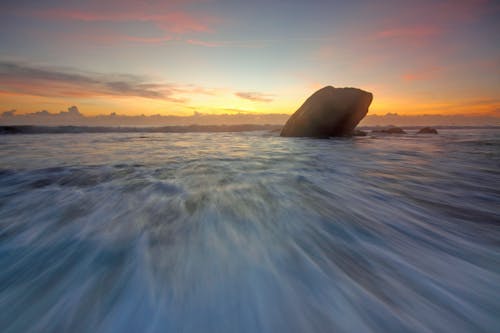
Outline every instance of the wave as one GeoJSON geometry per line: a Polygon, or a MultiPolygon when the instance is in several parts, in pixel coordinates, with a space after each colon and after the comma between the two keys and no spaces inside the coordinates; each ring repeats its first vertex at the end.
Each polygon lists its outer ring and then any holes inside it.
{"type": "Polygon", "coordinates": [[[437,332],[496,332],[500,326],[500,273],[499,228],[500,140],[496,131],[451,131],[427,138],[382,136],[332,140],[287,139],[258,133],[173,134],[153,133],[144,138],[139,134],[89,134],[73,139],[69,136],[7,136],[0,151],[0,322],[3,332],[437,332]]]}

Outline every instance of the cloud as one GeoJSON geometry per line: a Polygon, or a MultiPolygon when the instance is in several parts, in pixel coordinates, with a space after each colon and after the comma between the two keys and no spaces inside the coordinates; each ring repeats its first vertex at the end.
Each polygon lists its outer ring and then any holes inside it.
{"type": "MultiPolygon", "coordinates": [[[[263,114],[247,112],[240,110],[229,110],[231,114],[205,114],[194,110],[192,115],[188,116],[159,115],[159,114],[147,116],[143,115],[133,116],[120,115],[114,112],[107,115],[87,116],[81,114],[76,106],[71,106],[68,110],[55,113],[44,110],[31,113],[16,115],[14,109],[0,113],[0,125],[23,125],[56,126],[67,125],[80,126],[186,126],[195,124],[200,125],[225,125],[256,124],[283,125],[291,115],[288,114],[263,114]]],[[[389,125],[408,126],[427,126],[431,125],[438,126],[500,126],[500,109],[497,108],[491,112],[482,114],[470,115],[459,114],[451,115],[438,114],[428,115],[400,115],[396,113],[388,113],[384,115],[368,115],[361,121],[360,126],[385,126],[389,125]]]]}
{"type": "Polygon", "coordinates": [[[66,111],[62,111],[54,113],[45,110],[24,114],[15,115],[15,110],[11,110],[0,113],[0,125],[28,125],[51,126],[71,125],[78,126],[167,126],[190,125],[194,124],[203,125],[226,125],[249,124],[259,124],[280,125],[285,123],[289,116],[288,114],[271,114],[245,113],[240,110],[235,114],[232,109],[230,114],[226,113],[222,114],[209,114],[201,113],[195,110],[191,116],[156,115],[144,116],[146,115],[132,116],[121,115],[114,112],[107,115],[87,116],[81,114],[76,106],[72,106],[66,111]]]}
{"type": "Polygon", "coordinates": [[[393,27],[382,30],[376,33],[376,37],[380,39],[395,38],[421,38],[432,37],[440,34],[442,31],[439,27],[431,26],[403,26],[401,27],[393,27]]]}
{"type": "Polygon", "coordinates": [[[382,16],[383,20],[380,23],[383,28],[377,30],[376,36],[380,38],[391,38],[428,39],[436,37],[446,32],[450,32],[458,25],[468,24],[477,20],[482,16],[492,10],[491,5],[491,1],[485,0],[444,0],[440,1],[424,0],[401,5],[388,2],[381,4],[373,4],[369,7],[379,13],[386,13],[382,16]]]}
{"type": "Polygon", "coordinates": [[[244,99],[256,102],[272,102],[273,100],[273,95],[256,92],[236,92],[235,95],[243,99],[244,99]]]}
{"type": "Polygon", "coordinates": [[[244,48],[262,48],[268,43],[272,40],[259,40],[237,41],[208,41],[196,39],[188,39],[184,41],[189,44],[194,45],[212,48],[217,47],[221,47],[244,48]]]}
{"type": "Polygon", "coordinates": [[[185,41],[187,42],[186,43],[194,45],[202,46],[207,47],[219,47],[224,45],[223,43],[219,42],[215,42],[205,41],[193,39],[189,39],[185,41]]]}
{"type": "Polygon", "coordinates": [[[13,110],[10,110],[2,112],[1,116],[4,117],[10,117],[15,116],[16,109],[15,111],[15,109],[11,109],[13,110]]]}
{"type": "Polygon", "coordinates": [[[110,74],[81,71],[70,68],[47,67],[24,63],[0,60],[0,95],[36,96],[62,98],[89,98],[138,97],[147,99],[158,100],[176,103],[186,106],[192,96],[198,95],[213,96],[233,94],[241,98],[257,102],[273,102],[273,95],[256,92],[235,92],[230,89],[199,86],[195,84],[180,84],[154,81],[151,77],[127,74],[110,74]]]}
{"type": "Polygon", "coordinates": [[[70,115],[78,116],[82,116],[82,114],[81,114],[76,106],[73,106],[69,107],[67,112],[66,113],[70,115]]]}
{"type": "Polygon", "coordinates": [[[0,74],[2,78],[0,85],[0,91],[10,93],[43,96],[63,97],[72,96],[86,97],[107,96],[139,97],[151,99],[157,99],[179,103],[186,102],[185,98],[178,97],[180,94],[193,93],[203,93],[205,89],[191,85],[185,86],[164,83],[152,82],[149,78],[134,75],[122,74],[104,74],[78,71],[73,69],[49,68],[14,62],[0,61],[0,74]]]}
{"type": "Polygon", "coordinates": [[[86,117],[82,114],[81,114],[76,106],[71,106],[65,111],[61,111],[57,113],[52,113],[46,110],[37,111],[32,113],[19,115],[15,114],[16,110],[5,111],[0,114],[0,123],[4,124],[39,125],[74,124],[84,121],[86,117]]]}
{"type": "Polygon", "coordinates": [[[104,27],[96,25],[80,31],[68,30],[51,31],[50,33],[44,32],[38,32],[37,34],[39,38],[50,40],[56,40],[65,45],[74,45],[75,41],[80,48],[86,44],[95,44],[101,47],[110,47],[112,48],[120,44],[136,45],[140,44],[153,45],[163,45],[175,41],[182,41],[182,38],[174,35],[162,32],[148,33],[147,35],[135,34],[130,34],[125,31],[120,31],[112,27],[104,27]]]}
{"type": "Polygon", "coordinates": [[[55,8],[27,11],[20,13],[25,15],[47,20],[57,20],[87,22],[109,22],[113,23],[132,22],[147,22],[153,24],[158,28],[164,31],[176,34],[183,34],[195,32],[212,32],[215,24],[221,21],[219,18],[207,15],[193,14],[189,12],[181,10],[171,10],[169,6],[145,7],[139,10],[134,9],[126,6],[121,5],[111,9],[99,7],[91,9],[85,9],[55,8]]]}
{"type": "Polygon", "coordinates": [[[57,38],[67,36],[67,42],[72,44],[76,41],[85,41],[93,43],[101,43],[106,45],[119,43],[152,44],[163,44],[172,40],[180,40],[186,35],[190,37],[200,34],[213,33],[224,20],[219,17],[197,8],[206,0],[171,0],[167,1],[157,0],[110,0],[102,1],[93,0],[57,2],[40,2],[32,6],[21,6],[13,1],[0,2],[0,12],[25,20],[45,21],[54,24],[64,23],[71,28],[57,31],[50,31],[48,38],[57,38]],[[132,33],[130,29],[124,29],[125,26],[131,24],[135,26],[140,25],[141,29],[134,29],[132,33]],[[105,28],[109,31],[99,31],[105,28]]]}
{"type": "MultiPolygon", "coordinates": [[[[65,119],[78,119],[84,116],[79,112],[77,106],[72,106],[67,109],[67,111],[61,111],[58,113],[50,113],[50,112],[46,110],[38,111],[27,115],[30,116],[36,116],[47,117],[56,116],[65,119]]],[[[15,115],[16,117],[20,117],[22,115],[15,115]]]]}
{"type": "Polygon", "coordinates": [[[121,34],[107,34],[101,35],[89,36],[88,40],[97,41],[108,44],[113,43],[125,43],[150,44],[163,44],[173,40],[173,37],[168,36],[160,37],[145,37],[133,36],[121,34]]]}

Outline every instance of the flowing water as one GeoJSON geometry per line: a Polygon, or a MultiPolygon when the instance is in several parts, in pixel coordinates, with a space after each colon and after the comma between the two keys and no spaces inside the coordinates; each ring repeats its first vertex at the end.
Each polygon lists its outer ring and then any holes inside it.
{"type": "Polygon", "coordinates": [[[385,135],[325,140],[282,138],[270,132],[221,133],[146,133],[0,135],[0,331],[5,332],[426,332],[500,332],[500,129],[447,129],[436,135],[385,135]]]}

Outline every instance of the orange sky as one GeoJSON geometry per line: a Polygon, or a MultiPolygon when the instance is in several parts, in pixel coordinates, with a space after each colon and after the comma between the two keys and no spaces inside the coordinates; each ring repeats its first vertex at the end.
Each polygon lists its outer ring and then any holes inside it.
{"type": "Polygon", "coordinates": [[[359,87],[375,94],[370,114],[397,113],[403,115],[434,114],[485,114],[498,116],[500,108],[500,44],[498,40],[500,6],[494,2],[485,0],[455,1],[385,1],[375,4],[369,1],[352,4],[334,1],[300,2],[231,2],[203,0],[165,2],[161,1],[116,0],[79,2],[51,0],[21,6],[13,0],[0,4],[0,111],[16,110],[17,115],[43,110],[58,112],[76,104],[82,113],[87,116],[115,113],[126,115],[192,115],[195,111],[207,114],[240,113],[293,113],[312,92],[326,85],[359,87]]]}

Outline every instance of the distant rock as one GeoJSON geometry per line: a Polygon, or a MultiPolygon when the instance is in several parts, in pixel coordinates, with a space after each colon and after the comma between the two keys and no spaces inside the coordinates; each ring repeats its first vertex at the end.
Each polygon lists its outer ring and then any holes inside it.
{"type": "Polygon", "coordinates": [[[425,127],[421,129],[416,133],[419,134],[438,134],[438,131],[436,129],[429,127],[425,127]]]}
{"type": "Polygon", "coordinates": [[[280,135],[286,137],[331,137],[352,135],[353,130],[360,121],[367,113],[373,98],[371,93],[355,88],[335,88],[331,86],[327,86],[317,91],[306,100],[303,104],[288,120],[282,130],[280,135]]]}
{"type": "Polygon", "coordinates": [[[14,126],[0,126],[0,134],[16,134],[21,133],[21,131],[18,127],[14,126]]]}
{"type": "Polygon", "coordinates": [[[398,127],[394,126],[390,127],[382,129],[378,129],[372,130],[372,133],[376,133],[391,134],[407,134],[404,130],[398,127]]]}

